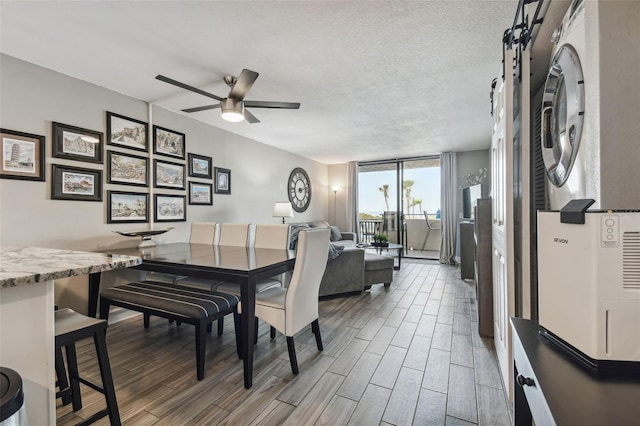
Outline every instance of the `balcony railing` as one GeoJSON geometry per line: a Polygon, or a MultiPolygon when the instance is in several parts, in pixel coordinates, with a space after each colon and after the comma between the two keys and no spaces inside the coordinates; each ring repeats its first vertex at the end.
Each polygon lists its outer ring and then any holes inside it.
{"type": "MultiPolygon", "coordinates": [[[[424,241],[427,234],[427,225],[423,214],[405,214],[403,223],[404,237],[404,241],[400,243],[405,246],[405,250],[423,250],[438,251],[440,247],[441,232],[440,229],[435,229],[429,233],[428,241],[424,241]]],[[[391,242],[396,242],[397,236],[397,230],[385,230],[383,218],[377,218],[375,219],[359,219],[358,241],[365,244],[371,243],[373,239],[373,235],[379,233],[386,233],[391,242]]],[[[430,223],[436,228],[440,227],[440,218],[435,214],[429,214],[430,223]]]]}
{"type": "Polygon", "coordinates": [[[359,222],[360,225],[359,230],[359,241],[366,244],[371,243],[373,235],[381,232],[383,223],[382,219],[360,219],[359,222]]]}

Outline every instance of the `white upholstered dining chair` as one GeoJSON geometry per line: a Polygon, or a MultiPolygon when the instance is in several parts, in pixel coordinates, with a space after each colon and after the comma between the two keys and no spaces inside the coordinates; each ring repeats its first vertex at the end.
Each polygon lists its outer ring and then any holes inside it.
{"type": "MultiPolygon", "coordinates": [[[[255,229],[254,248],[281,249],[287,249],[289,245],[289,241],[290,229],[289,225],[277,224],[256,224],[255,229]]],[[[282,274],[278,276],[259,281],[256,285],[256,292],[259,293],[273,287],[283,287],[286,274],[282,274]]],[[[238,285],[230,283],[225,283],[217,286],[216,291],[225,292],[240,295],[240,289],[238,285]]]]}
{"type": "Polygon", "coordinates": [[[217,244],[223,246],[230,246],[243,247],[248,246],[249,240],[249,234],[250,224],[228,223],[221,223],[219,227],[219,234],[217,244]]]}
{"type": "MultiPolygon", "coordinates": [[[[214,222],[193,222],[191,226],[191,232],[189,242],[196,244],[205,244],[213,246],[219,225],[214,222]]],[[[174,282],[183,285],[187,285],[207,290],[214,290],[222,281],[214,281],[206,279],[186,276],[179,276],[174,282]]]]}
{"type": "MultiPolygon", "coordinates": [[[[190,243],[201,244],[207,244],[212,245],[215,237],[217,225],[215,222],[193,222],[191,225],[191,229],[189,241],[190,243]]],[[[184,276],[153,272],[148,272],[145,279],[155,281],[169,283],[176,283],[189,277],[184,276]]]]}
{"type": "Polygon", "coordinates": [[[277,249],[283,249],[288,248],[290,236],[290,229],[289,225],[283,224],[257,224],[255,227],[255,236],[254,247],[258,248],[277,249]]]}
{"type": "Polygon", "coordinates": [[[272,287],[256,295],[255,315],[286,336],[291,366],[293,374],[298,374],[298,367],[294,343],[294,335],[310,324],[315,335],[318,350],[322,352],[323,348],[319,325],[318,303],[320,283],[326,267],[330,237],[330,230],[325,228],[317,228],[300,231],[298,238],[296,257],[292,278],[288,288],[272,287]]]}
{"type": "Polygon", "coordinates": [[[193,222],[191,226],[190,243],[201,244],[206,244],[213,245],[215,240],[217,224],[213,222],[193,222]]]}

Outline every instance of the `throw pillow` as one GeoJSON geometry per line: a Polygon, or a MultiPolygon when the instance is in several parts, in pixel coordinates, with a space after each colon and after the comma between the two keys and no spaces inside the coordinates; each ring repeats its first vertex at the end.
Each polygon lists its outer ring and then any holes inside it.
{"type": "Polygon", "coordinates": [[[341,232],[337,226],[332,226],[330,227],[331,231],[330,241],[340,241],[342,238],[341,232]]]}

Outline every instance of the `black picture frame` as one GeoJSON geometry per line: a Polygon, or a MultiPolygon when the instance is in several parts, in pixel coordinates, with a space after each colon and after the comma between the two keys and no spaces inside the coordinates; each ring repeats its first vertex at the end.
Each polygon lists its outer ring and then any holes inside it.
{"type": "Polygon", "coordinates": [[[11,179],[35,181],[45,181],[46,177],[45,168],[45,160],[46,156],[45,145],[45,136],[38,135],[1,128],[0,129],[0,178],[11,179]],[[6,159],[4,156],[7,151],[11,152],[14,158],[6,159]]]}
{"type": "Polygon", "coordinates": [[[189,177],[193,177],[211,179],[212,177],[212,157],[189,153],[188,156],[188,169],[189,177]]]}
{"type": "Polygon", "coordinates": [[[53,139],[52,152],[52,157],[103,164],[103,133],[98,131],[73,126],[56,122],[52,122],[52,135],[53,139]]]}
{"type": "Polygon", "coordinates": [[[107,223],[147,223],[149,220],[149,194],[145,193],[141,193],[117,191],[107,191],[107,223]]]}
{"type": "Polygon", "coordinates": [[[206,183],[189,181],[189,205],[213,205],[213,185],[209,183],[206,183]]]}
{"type": "Polygon", "coordinates": [[[111,112],[107,111],[107,144],[135,150],[148,152],[149,140],[148,127],[148,123],[135,119],[111,112]]]}
{"type": "Polygon", "coordinates": [[[154,125],[153,130],[154,137],[153,152],[154,154],[163,155],[176,158],[185,159],[186,145],[186,134],[162,127],[154,125]]]}
{"type": "Polygon", "coordinates": [[[115,151],[107,151],[107,183],[125,185],[139,186],[148,187],[149,183],[149,158],[129,154],[115,151]]]}
{"type": "Polygon", "coordinates": [[[102,170],[81,168],[57,164],[52,164],[52,174],[51,199],[58,200],[85,201],[91,201],[102,202],[102,170]]]}
{"type": "Polygon", "coordinates": [[[154,162],[154,188],[163,188],[180,190],[184,190],[186,186],[185,168],[185,164],[176,163],[155,159],[154,162]]]}
{"type": "Polygon", "coordinates": [[[186,221],[186,215],[187,211],[186,206],[186,196],[182,195],[160,194],[155,194],[155,222],[182,222],[186,221]]]}
{"type": "Polygon", "coordinates": [[[215,194],[222,194],[231,195],[231,172],[229,169],[214,167],[215,179],[215,194]]]}

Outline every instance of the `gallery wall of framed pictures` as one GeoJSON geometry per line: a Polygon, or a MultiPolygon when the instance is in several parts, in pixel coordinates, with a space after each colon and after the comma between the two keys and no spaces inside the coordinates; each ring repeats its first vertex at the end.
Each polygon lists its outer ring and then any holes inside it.
{"type": "MultiPolygon", "coordinates": [[[[186,151],[186,134],[179,131],[156,125],[152,126],[151,138],[148,123],[138,119],[106,110],[106,132],[79,126],[74,124],[51,121],[51,169],[50,196],[52,200],[103,202],[103,191],[106,192],[106,220],[107,224],[126,223],[149,223],[151,211],[156,222],[186,221],[187,205],[198,206],[213,206],[213,194],[231,194],[231,170],[213,166],[213,157],[186,151]],[[151,178],[157,191],[151,190],[151,178]],[[127,191],[126,187],[139,187],[138,192],[133,188],[127,191]]],[[[0,140],[2,147],[0,154],[0,178],[39,181],[46,181],[46,140],[44,136],[7,129],[0,129],[0,140]]]]}

